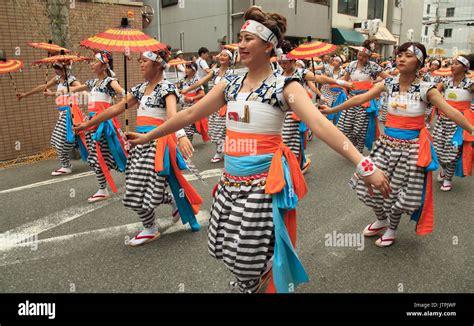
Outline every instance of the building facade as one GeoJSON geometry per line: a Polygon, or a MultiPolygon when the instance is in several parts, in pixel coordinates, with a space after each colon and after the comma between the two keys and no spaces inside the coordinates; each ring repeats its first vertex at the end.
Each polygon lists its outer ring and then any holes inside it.
{"type": "Polygon", "coordinates": [[[450,57],[458,53],[472,53],[474,49],[474,2],[471,0],[425,0],[423,14],[423,25],[421,37],[423,43],[427,48],[431,55],[435,55],[450,57]]]}
{"type": "MultiPolygon", "coordinates": [[[[388,4],[387,27],[397,41],[397,44],[402,44],[408,41],[421,42],[421,35],[423,24],[420,18],[423,16],[424,0],[388,0],[388,4]]],[[[393,54],[394,47],[393,45],[388,51],[393,54]]]]}

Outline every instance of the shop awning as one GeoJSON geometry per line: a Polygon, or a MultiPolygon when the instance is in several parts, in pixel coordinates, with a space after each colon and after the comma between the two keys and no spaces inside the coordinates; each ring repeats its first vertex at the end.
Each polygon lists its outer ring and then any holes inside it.
{"type": "Polygon", "coordinates": [[[356,31],[352,30],[345,29],[339,28],[332,28],[332,43],[336,45],[362,45],[365,39],[362,34],[356,31]]]}
{"type": "Polygon", "coordinates": [[[390,32],[387,28],[380,26],[382,27],[379,27],[378,31],[374,36],[373,38],[378,42],[376,43],[383,44],[393,45],[397,44],[397,40],[395,38],[390,32]]]}

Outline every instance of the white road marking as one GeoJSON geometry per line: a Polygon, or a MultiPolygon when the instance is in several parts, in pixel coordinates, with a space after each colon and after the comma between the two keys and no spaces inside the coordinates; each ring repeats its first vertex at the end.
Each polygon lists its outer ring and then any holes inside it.
{"type": "Polygon", "coordinates": [[[88,171],[90,172],[86,172],[73,175],[69,176],[60,177],[48,180],[35,183],[18,187],[8,189],[0,191],[0,194],[3,194],[10,193],[23,190],[30,189],[42,186],[71,180],[94,175],[94,171],[88,171]]]}
{"type": "MultiPolygon", "coordinates": [[[[38,250],[33,250],[28,246],[23,245],[0,249],[3,254],[0,258],[0,267],[10,265],[31,261],[44,259],[50,257],[58,257],[68,253],[77,248],[81,248],[81,244],[73,241],[81,241],[90,244],[97,241],[105,240],[123,235],[123,240],[119,241],[118,245],[125,245],[125,237],[127,234],[131,237],[142,228],[142,224],[139,222],[129,224],[93,230],[44,239],[37,241],[34,245],[38,250]]],[[[190,230],[189,225],[184,225],[180,222],[173,224],[170,218],[164,222],[162,219],[157,221],[160,226],[160,231],[163,235],[190,230]]],[[[210,212],[206,210],[200,210],[196,216],[197,220],[201,225],[201,232],[205,232],[204,228],[207,226],[210,212]]]]}

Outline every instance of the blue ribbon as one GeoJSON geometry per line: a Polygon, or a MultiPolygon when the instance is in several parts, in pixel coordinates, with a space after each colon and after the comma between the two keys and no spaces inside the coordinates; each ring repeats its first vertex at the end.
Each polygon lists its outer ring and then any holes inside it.
{"type": "Polygon", "coordinates": [[[300,154],[302,158],[301,160],[300,167],[302,170],[306,162],[306,158],[304,145],[305,139],[305,133],[308,129],[307,125],[302,121],[301,120],[299,125],[300,139],[300,154]]]}
{"type": "Polygon", "coordinates": [[[64,112],[66,112],[66,141],[69,143],[74,143],[76,140],[75,136],[73,132],[71,116],[71,107],[69,106],[62,106],[57,108],[59,109],[57,110],[64,112]]]}
{"type": "MultiPolygon", "coordinates": [[[[452,144],[459,148],[463,145],[463,130],[461,127],[457,126],[456,130],[451,140],[452,144]]],[[[455,176],[462,177],[464,177],[463,170],[463,164],[462,155],[460,155],[457,161],[455,171],[455,176]]]]}
{"type": "MultiPolygon", "coordinates": [[[[377,102],[375,99],[371,99],[369,103],[369,107],[365,110],[369,114],[369,118],[368,125],[365,140],[365,145],[370,151],[372,148],[374,140],[375,142],[377,124],[376,122],[378,115],[378,107],[377,102]]],[[[350,92],[353,94],[356,95],[362,94],[367,92],[367,90],[354,90],[350,92]]]]}
{"type": "MultiPolygon", "coordinates": [[[[330,107],[334,107],[343,103],[348,99],[346,92],[339,88],[330,88],[331,92],[338,93],[338,95],[330,107]]],[[[328,119],[332,120],[336,126],[338,122],[341,115],[342,111],[339,111],[339,112],[327,115],[328,119]]]]}
{"type": "MultiPolygon", "coordinates": [[[[278,293],[289,293],[293,290],[289,287],[295,287],[300,284],[308,282],[309,278],[293,246],[284,222],[284,215],[286,210],[295,209],[299,200],[295,194],[291,178],[290,170],[286,158],[282,156],[282,162],[286,184],[282,191],[272,195],[272,207],[275,237],[275,242],[273,263],[272,270],[276,289],[278,293]]],[[[231,175],[240,176],[248,176],[266,172],[269,170],[273,156],[273,154],[266,154],[262,155],[238,157],[225,155],[225,171],[231,175]]]]}
{"type": "MultiPolygon", "coordinates": [[[[97,129],[91,138],[94,140],[99,142],[104,134],[108,144],[111,154],[118,168],[121,172],[125,171],[127,159],[126,155],[120,143],[119,138],[115,129],[113,123],[111,119],[107,120],[107,121],[100,123],[97,129]]],[[[89,114],[92,118],[95,114],[95,112],[90,112],[89,114]]]]}
{"type": "MultiPolygon", "coordinates": [[[[163,160],[163,171],[158,172],[158,175],[167,177],[172,192],[183,224],[189,223],[191,225],[198,224],[191,204],[185,195],[184,190],[179,183],[174,171],[171,165],[171,159],[169,151],[168,145],[166,145],[163,160]]],[[[184,170],[188,168],[184,159],[179,151],[178,147],[176,147],[176,158],[178,167],[180,170],[184,170]]],[[[156,155],[160,155],[157,152],[156,155]]]]}

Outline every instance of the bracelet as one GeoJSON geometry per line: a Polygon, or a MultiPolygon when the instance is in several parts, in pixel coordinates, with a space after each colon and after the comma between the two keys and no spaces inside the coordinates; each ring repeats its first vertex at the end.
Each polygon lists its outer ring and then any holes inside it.
{"type": "Polygon", "coordinates": [[[175,132],[177,139],[178,139],[183,137],[187,135],[186,134],[184,130],[185,129],[181,129],[177,131],[176,130],[176,134],[175,132]]]}
{"type": "Polygon", "coordinates": [[[357,175],[364,177],[369,176],[375,173],[377,169],[376,165],[373,162],[369,157],[365,157],[357,166],[356,171],[357,175]]]}

